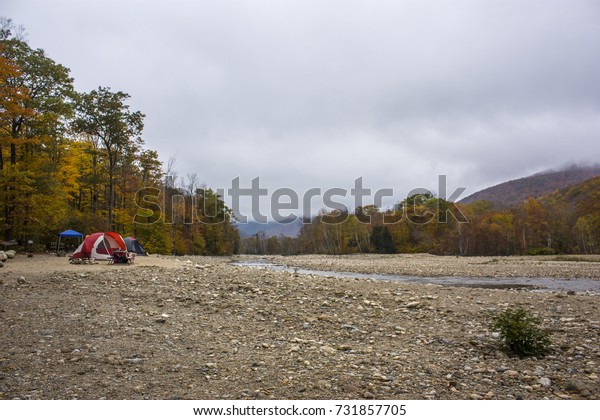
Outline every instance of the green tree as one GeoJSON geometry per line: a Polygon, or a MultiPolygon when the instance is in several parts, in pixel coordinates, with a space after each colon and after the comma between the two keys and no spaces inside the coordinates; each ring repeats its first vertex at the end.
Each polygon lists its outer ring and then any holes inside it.
{"type": "Polygon", "coordinates": [[[371,235],[370,241],[376,253],[386,254],[390,254],[395,252],[395,245],[392,236],[388,227],[384,225],[377,225],[379,226],[374,226],[371,235]]]}

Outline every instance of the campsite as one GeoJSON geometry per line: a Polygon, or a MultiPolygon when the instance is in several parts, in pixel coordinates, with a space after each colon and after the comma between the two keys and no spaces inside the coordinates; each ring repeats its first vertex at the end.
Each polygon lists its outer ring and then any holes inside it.
{"type": "Polygon", "coordinates": [[[410,401],[409,418],[478,418],[500,413],[506,418],[590,416],[589,400],[600,400],[600,209],[600,2],[592,0],[415,1],[299,0],[142,2],[134,1],[89,2],[10,0],[1,2],[0,33],[0,414],[4,418],[173,417],[195,416],[245,400],[274,400],[245,404],[259,409],[322,400],[360,408],[410,401]],[[489,403],[423,402],[410,400],[484,400],[489,403]],[[507,400],[538,400],[527,407],[507,400]],[[143,403],[131,400],[189,400],[143,403]],[[38,400],[64,400],[55,405],[38,400]]]}

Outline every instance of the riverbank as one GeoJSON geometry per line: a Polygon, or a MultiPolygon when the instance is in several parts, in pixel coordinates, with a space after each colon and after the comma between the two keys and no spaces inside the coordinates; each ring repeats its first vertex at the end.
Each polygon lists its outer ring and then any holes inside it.
{"type": "MultiPolygon", "coordinates": [[[[600,398],[600,308],[597,295],[432,286],[360,279],[329,278],[230,265],[232,258],[139,257],[134,265],[70,265],[57,257],[15,258],[0,271],[0,399],[248,399],[252,398],[281,399],[596,399],[600,398]],[[506,308],[524,307],[537,314],[552,333],[552,353],[544,358],[512,358],[500,351],[500,342],[489,332],[490,316],[506,308]]],[[[368,271],[378,261],[360,257],[368,271]]],[[[294,256],[285,263],[297,262],[294,256]]],[[[315,261],[326,261],[315,255],[315,261]]]]}
{"type": "Polygon", "coordinates": [[[277,264],[281,264],[308,269],[373,274],[389,274],[432,277],[439,276],[484,277],[525,277],[570,279],[575,278],[600,279],[600,255],[560,256],[534,256],[486,257],[471,257],[437,256],[426,254],[399,254],[389,255],[356,254],[337,256],[324,255],[270,256],[264,258],[277,264]]]}

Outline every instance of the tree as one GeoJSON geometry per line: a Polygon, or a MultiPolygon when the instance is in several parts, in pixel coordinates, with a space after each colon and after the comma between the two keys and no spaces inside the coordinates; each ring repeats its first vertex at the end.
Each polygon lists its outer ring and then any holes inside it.
{"type": "Polygon", "coordinates": [[[371,235],[370,241],[376,253],[386,254],[390,254],[395,252],[395,247],[394,242],[392,236],[388,227],[383,225],[377,225],[379,226],[374,226],[371,235]]]}
{"type": "Polygon", "coordinates": [[[61,187],[56,181],[53,175],[57,172],[68,141],[66,136],[68,119],[72,113],[73,81],[69,74],[69,70],[46,56],[43,50],[30,48],[28,44],[18,37],[11,37],[12,31],[2,24],[0,48],[2,54],[1,73],[2,95],[0,153],[0,166],[4,186],[3,190],[5,234],[5,239],[10,239],[26,230],[32,215],[34,194],[42,194],[52,196],[59,195],[61,187]],[[9,160],[5,162],[4,147],[8,148],[9,160]],[[37,186],[34,190],[28,190],[31,185],[37,186]]]}
{"type": "Polygon", "coordinates": [[[128,149],[135,148],[143,143],[140,136],[143,129],[143,120],[145,116],[139,111],[131,112],[125,101],[131,97],[124,92],[113,92],[107,87],[100,87],[96,90],[79,95],[76,106],[77,117],[72,125],[78,133],[84,133],[94,139],[99,139],[105,150],[107,155],[108,183],[107,203],[108,211],[108,223],[110,227],[114,228],[114,218],[113,213],[115,205],[115,176],[118,165],[128,149]]]}

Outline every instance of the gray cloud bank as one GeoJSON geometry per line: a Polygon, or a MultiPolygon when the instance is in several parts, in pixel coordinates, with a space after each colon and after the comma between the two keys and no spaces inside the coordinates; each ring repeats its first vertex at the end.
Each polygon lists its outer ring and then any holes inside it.
{"type": "Polygon", "coordinates": [[[399,1],[287,0],[167,2],[45,2],[9,0],[2,13],[27,27],[32,46],[44,48],[52,58],[71,68],[78,90],[89,90],[103,84],[132,94],[132,106],[147,114],[145,136],[148,147],[157,149],[164,159],[175,154],[180,175],[195,172],[210,186],[227,188],[237,175],[247,186],[256,175],[267,188],[290,187],[301,192],[311,187],[352,187],[354,179],[362,176],[367,187],[397,189],[399,199],[409,190],[421,186],[435,190],[438,174],[448,174],[449,187],[466,186],[469,194],[482,187],[571,162],[591,162],[600,157],[600,46],[600,4],[596,1],[399,1]]]}

